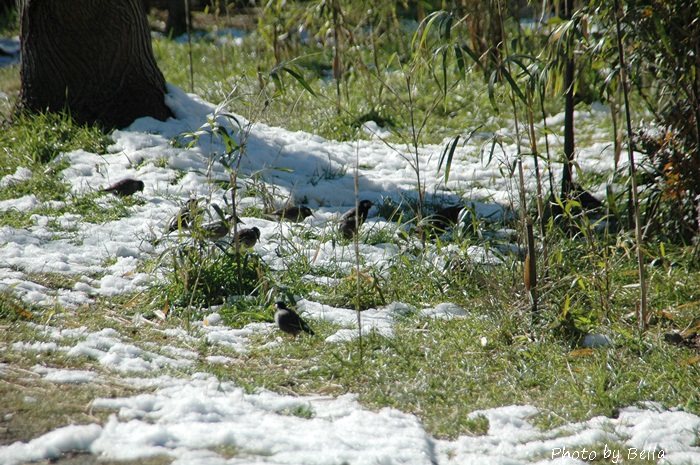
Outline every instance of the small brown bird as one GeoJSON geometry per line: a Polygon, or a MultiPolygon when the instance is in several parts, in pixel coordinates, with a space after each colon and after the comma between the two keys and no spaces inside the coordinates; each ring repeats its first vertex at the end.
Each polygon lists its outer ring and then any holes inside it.
{"type": "Polygon", "coordinates": [[[305,206],[295,207],[297,206],[289,206],[282,209],[277,210],[273,212],[266,214],[266,216],[277,221],[281,221],[284,220],[292,222],[301,222],[306,218],[310,216],[314,216],[313,213],[309,207],[305,206]]]}
{"type": "Polygon", "coordinates": [[[143,191],[144,187],[144,182],[130,178],[126,178],[121,180],[102,190],[104,192],[109,192],[117,196],[122,197],[130,196],[139,191],[143,191]]]}
{"type": "Polygon", "coordinates": [[[352,238],[357,232],[357,230],[364,222],[370,209],[374,204],[368,200],[361,200],[357,208],[353,208],[341,216],[339,220],[339,230],[346,239],[352,238]]]}
{"type": "Polygon", "coordinates": [[[454,205],[439,209],[432,217],[435,222],[435,226],[440,228],[445,229],[458,223],[460,215],[465,207],[462,205],[454,205]]]}
{"type": "Polygon", "coordinates": [[[463,212],[466,208],[462,205],[454,205],[439,209],[432,215],[425,217],[415,230],[421,237],[428,238],[434,238],[442,234],[459,223],[461,215],[464,216],[463,212]]]}
{"type": "Polygon", "coordinates": [[[246,248],[252,248],[260,238],[260,231],[256,226],[251,228],[244,228],[237,231],[235,236],[234,241],[246,248]]]}
{"type": "Polygon", "coordinates": [[[294,310],[287,308],[286,304],[282,301],[276,301],[275,306],[276,310],[274,318],[280,330],[296,337],[299,333],[303,331],[311,335],[315,334],[313,330],[302,319],[294,310]]]}
{"type": "Polygon", "coordinates": [[[238,224],[243,223],[237,215],[231,214],[232,215],[227,215],[225,219],[203,225],[202,230],[204,237],[209,240],[215,241],[221,239],[229,234],[234,224],[238,224]]]}
{"type": "Polygon", "coordinates": [[[201,214],[198,204],[198,199],[194,198],[190,198],[186,204],[182,206],[172,219],[165,231],[165,234],[182,229],[187,229],[194,221],[197,216],[201,214]]]}

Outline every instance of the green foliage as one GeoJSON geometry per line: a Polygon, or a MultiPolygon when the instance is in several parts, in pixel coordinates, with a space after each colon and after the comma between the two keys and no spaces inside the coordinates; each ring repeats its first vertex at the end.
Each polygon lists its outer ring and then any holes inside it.
{"type": "MultiPolygon", "coordinates": [[[[314,126],[316,133],[330,139],[345,140],[357,138],[359,125],[371,119],[383,126],[406,134],[411,124],[404,111],[409,100],[404,73],[422,71],[425,84],[433,82],[425,66],[409,70],[410,63],[430,63],[410,52],[414,26],[398,21],[395,4],[383,4],[364,9],[358,4],[344,5],[342,10],[347,24],[337,26],[349,30],[346,47],[342,49],[341,77],[338,83],[331,79],[335,50],[327,38],[333,23],[301,3],[285,2],[285,7],[277,11],[278,2],[270,2],[264,10],[257,30],[238,45],[224,41],[215,45],[208,42],[195,41],[192,46],[195,92],[211,102],[230,101],[229,109],[240,114],[248,114],[252,108],[264,106],[265,110],[260,114],[261,122],[285,127],[293,131],[314,126]],[[273,37],[278,37],[279,59],[273,57],[273,37]],[[280,28],[275,35],[264,31],[275,27],[280,28]],[[210,53],[213,46],[218,53],[210,53]]],[[[483,83],[451,80],[451,98],[435,111],[444,119],[426,122],[427,126],[421,136],[427,141],[440,141],[444,136],[464,127],[467,120],[476,113],[486,128],[496,129],[500,121],[491,119],[491,112],[479,115],[482,111],[475,103],[485,98],[483,83]]],[[[188,50],[181,45],[164,39],[154,39],[154,50],[167,81],[189,89],[188,50]]],[[[424,92],[416,92],[412,97],[417,119],[434,107],[434,93],[429,89],[424,92]]],[[[323,11],[332,17],[332,9],[340,7],[329,2],[323,11]]],[[[451,77],[457,74],[451,66],[446,69],[451,77]]]]}
{"type": "Polygon", "coordinates": [[[358,295],[357,279],[354,274],[342,279],[336,286],[333,286],[321,293],[319,300],[323,303],[334,306],[344,308],[357,308],[361,310],[380,307],[389,303],[385,299],[382,290],[384,284],[383,279],[376,275],[372,276],[365,274],[361,274],[359,278],[360,282],[359,293],[358,295]]]}
{"type": "Polygon", "coordinates": [[[33,311],[24,303],[7,291],[0,291],[0,321],[7,322],[12,322],[24,319],[31,320],[35,318],[33,311]]]}
{"type": "Polygon", "coordinates": [[[221,246],[208,243],[203,244],[186,241],[172,247],[160,261],[164,269],[164,279],[155,292],[159,298],[158,308],[172,308],[179,309],[192,307],[199,308],[221,305],[236,296],[243,296],[256,293],[266,272],[266,266],[255,253],[242,251],[238,255],[232,246],[221,246]]]}
{"type": "Polygon", "coordinates": [[[34,115],[18,115],[11,124],[5,122],[5,128],[0,133],[0,146],[5,147],[0,153],[0,177],[14,173],[20,166],[31,171],[29,177],[0,189],[0,199],[16,198],[20,196],[34,194],[40,201],[57,200],[64,200],[68,192],[68,187],[57,174],[67,166],[66,162],[56,159],[60,154],[80,149],[100,154],[106,153],[106,148],[110,140],[97,129],[78,125],[69,116],[49,113],[34,115]]]}
{"type": "MultiPolygon", "coordinates": [[[[36,114],[17,115],[11,124],[7,126],[0,136],[0,143],[9,150],[2,155],[9,160],[22,160],[24,166],[38,164],[44,165],[52,161],[59,155],[76,149],[80,149],[99,154],[105,154],[109,139],[99,129],[85,125],[79,125],[67,114],[41,113],[36,114]]],[[[23,166],[18,163],[14,166],[23,166]]]]}
{"type": "Polygon", "coordinates": [[[15,2],[3,2],[0,6],[0,36],[7,37],[17,36],[19,31],[19,16],[15,2]]]}

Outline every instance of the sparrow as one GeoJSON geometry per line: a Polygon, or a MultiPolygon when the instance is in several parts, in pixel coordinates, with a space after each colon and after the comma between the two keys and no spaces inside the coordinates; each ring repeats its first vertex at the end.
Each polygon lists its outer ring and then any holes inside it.
{"type": "Polygon", "coordinates": [[[275,304],[276,312],[274,317],[275,321],[279,328],[281,330],[296,337],[299,333],[303,331],[311,335],[315,334],[314,332],[302,319],[294,310],[287,308],[286,304],[282,301],[277,301],[275,304]]]}
{"type": "Polygon", "coordinates": [[[357,208],[353,208],[341,216],[339,220],[339,230],[346,239],[350,239],[357,233],[357,229],[362,225],[365,220],[370,209],[374,204],[368,200],[361,200],[357,208]]]}
{"type": "Polygon", "coordinates": [[[435,237],[446,232],[451,227],[457,224],[461,213],[464,208],[462,205],[454,205],[439,209],[434,214],[427,217],[418,225],[417,230],[418,234],[424,237],[428,236],[435,237]]]}
{"type": "Polygon", "coordinates": [[[194,198],[190,198],[187,202],[175,215],[170,222],[168,227],[165,231],[165,235],[171,232],[182,229],[187,229],[194,221],[195,217],[199,215],[198,199],[194,198]]]}
{"type": "Polygon", "coordinates": [[[298,207],[294,206],[289,206],[282,209],[277,210],[273,212],[266,214],[267,217],[278,221],[284,220],[294,222],[301,222],[306,218],[310,216],[314,216],[310,208],[306,206],[302,206],[298,207]]]}
{"type": "Polygon", "coordinates": [[[436,226],[446,228],[453,225],[458,223],[460,215],[465,206],[461,205],[454,205],[439,209],[432,217],[436,226]]]}
{"type": "Polygon", "coordinates": [[[202,228],[203,236],[207,239],[214,241],[218,240],[229,234],[234,224],[243,223],[237,215],[231,214],[232,215],[227,215],[225,219],[203,225],[202,228]]]}
{"type": "Polygon", "coordinates": [[[260,231],[256,226],[251,228],[244,228],[237,231],[234,237],[234,242],[238,243],[247,248],[252,248],[260,238],[260,231]]]}
{"type": "Polygon", "coordinates": [[[117,196],[122,197],[130,196],[139,191],[143,191],[144,187],[144,182],[130,178],[125,178],[101,190],[104,192],[109,192],[117,196]]]}
{"type": "Polygon", "coordinates": [[[591,193],[587,191],[581,186],[575,183],[574,183],[572,187],[572,198],[580,203],[583,210],[588,211],[598,210],[602,210],[604,206],[603,202],[594,197],[591,193]]]}

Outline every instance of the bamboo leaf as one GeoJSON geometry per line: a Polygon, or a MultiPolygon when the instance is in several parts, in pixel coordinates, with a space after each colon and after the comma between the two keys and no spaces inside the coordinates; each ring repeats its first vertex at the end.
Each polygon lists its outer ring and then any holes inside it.
{"type": "Polygon", "coordinates": [[[555,29],[550,37],[550,41],[554,42],[558,42],[567,35],[569,30],[574,24],[572,20],[566,20],[558,18],[560,20],[552,24],[557,24],[557,28],[555,29]]]}
{"type": "Polygon", "coordinates": [[[565,21],[565,20],[558,16],[553,16],[546,21],[546,25],[552,26],[556,26],[559,25],[565,21]]]}
{"type": "Polygon", "coordinates": [[[495,152],[495,148],[498,143],[498,142],[495,136],[492,139],[490,148],[487,160],[485,164],[488,165],[490,164],[493,158],[495,152]]]}
{"type": "Polygon", "coordinates": [[[463,42],[455,46],[455,51],[456,55],[461,56],[463,61],[465,52],[479,67],[484,68],[479,57],[467,44],[463,42]]]}
{"type": "Polygon", "coordinates": [[[443,49],[442,56],[442,64],[443,86],[443,95],[447,95],[447,78],[448,74],[447,63],[447,51],[443,49]]]}
{"type": "Polygon", "coordinates": [[[224,117],[230,120],[233,120],[240,129],[242,126],[236,115],[233,114],[228,112],[218,111],[218,109],[216,113],[215,113],[217,118],[220,116],[224,117]]]}
{"type": "Polygon", "coordinates": [[[465,76],[466,64],[464,57],[464,55],[461,51],[460,47],[457,45],[455,45],[454,48],[455,55],[458,68],[458,69],[460,73],[463,77],[465,76]]]}
{"type": "MultiPolygon", "coordinates": [[[[435,21],[441,21],[441,17],[446,14],[444,11],[436,11],[425,18],[420,25],[418,29],[421,33],[418,42],[418,47],[419,49],[424,47],[427,40],[428,35],[435,21]]],[[[416,45],[416,39],[419,35],[417,33],[413,38],[411,45],[411,47],[415,49],[416,45]]]]}
{"type": "Polygon", "coordinates": [[[225,220],[226,215],[219,205],[212,203],[212,206],[215,211],[217,215],[220,220],[225,220]]]}
{"type": "Polygon", "coordinates": [[[457,144],[460,138],[460,135],[458,135],[453,138],[451,142],[447,144],[439,160],[438,173],[442,167],[444,161],[445,165],[445,171],[444,182],[447,183],[449,179],[450,170],[452,161],[457,144]]]}
{"type": "Polygon", "coordinates": [[[274,82],[278,93],[280,93],[284,91],[284,87],[280,77],[278,73],[274,70],[270,73],[270,76],[274,82]]]}
{"type": "Polygon", "coordinates": [[[651,15],[652,19],[656,28],[658,34],[665,49],[669,56],[675,56],[670,42],[670,39],[664,28],[658,15],[651,15]]]}
{"type": "Polygon", "coordinates": [[[441,26],[444,28],[444,32],[442,34],[444,40],[449,41],[451,36],[451,30],[454,17],[450,14],[446,14],[441,22],[441,26]]]}
{"type": "Polygon", "coordinates": [[[498,106],[495,99],[495,83],[498,71],[493,71],[489,79],[488,86],[488,93],[490,102],[494,110],[498,113],[498,106]]]}
{"type": "Polygon", "coordinates": [[[288,67],[284,67],[283,70],[285,71],[297,80],[297,82],[313,96],[316,97],[316,94],[303,77],[298,73],[292,69],[288,67]]]}
{"type": "Polygon", "coordinates": [[[501,73],[508,82],[516,95],[523,103],[527,105],[526,99],[524,95],[510,73],[507,69],[503,68],[501,71],[501,73]]]}

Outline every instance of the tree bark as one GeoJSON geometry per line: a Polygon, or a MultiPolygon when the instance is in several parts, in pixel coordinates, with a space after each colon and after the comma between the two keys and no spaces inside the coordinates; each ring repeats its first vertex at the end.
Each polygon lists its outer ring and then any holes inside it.
{"type": "Polygon", "coordinates": [[[126,127],[139,117],[150,116],[163,121],[172,115],[164,100],[166,89],[164,78],[155,61],[143,0],[19,0],[21,34],[21,85],[18,110],[58,112],[67,111],[79,123],[96,124],[109,128],[126,127]]]}
{"type": "Polygon", "coordinates": [[[167,4],[168,13],[167,22],[165,28],[165,33],[172,38],[179,37],[187,32],[187,25],[189,12],[189,8],[187,8],[185,2],[189,0],[168,0],[167,4]]]}

